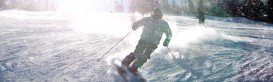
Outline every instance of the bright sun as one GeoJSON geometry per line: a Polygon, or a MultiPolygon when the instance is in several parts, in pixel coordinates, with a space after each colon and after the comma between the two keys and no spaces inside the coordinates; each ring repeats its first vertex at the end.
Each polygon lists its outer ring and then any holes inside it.
{"type": "Polygon", "coordinates": [[[58,8],[57,8],[59,12],[70,13],[91,13],[104,12],[108,12],[110,10],[111,6],[108,0],[56,0],[56,1],[58,8]]]}
{"type": "Polygon", "coordinates": [[[109,1],[111,0],[56,0],[57,4],[58,8],[57,7],[57,12],[67,15],[74,20],[73,21],[71,25],[71,27],[76,31],[82,32],[101,33],[105,33],[110,34],[114,32],[119,32],[117,33],[113,33],[116,34],[126,32],[127,32],[129,28],[131,23],[128,16],[125,17],[118,14],[109,13],[112,7],[111,4],[113,3],[109,1]]]}

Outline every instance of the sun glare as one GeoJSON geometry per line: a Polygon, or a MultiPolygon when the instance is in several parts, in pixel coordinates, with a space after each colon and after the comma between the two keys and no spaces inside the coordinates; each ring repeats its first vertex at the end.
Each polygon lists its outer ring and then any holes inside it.
{"type": "Polygon", "coordinates": [[[123,18],[117,14],[110,13],[111,9],[111,4],[109,0],[58,0],[57,2],[58,8],[58,12],[62,14],[67,15],[71,18],[73,19],[73,21],[71,27],[76,31],[83,32],[102,33],[111,33],[115,31],[118,32],[122,32],[122,27],[128,27],[130,23],[126,21],[129,21],[129,18],[123,18]],[[125,21],[122,20],[126,19],[125,20],[125,21]]]}
{"type": "Polygon", "coordinates": [[[94,13],[109,12],[109,9],[111,5],[107,5],[110,4],[107,0],[57,0],[56,2],[58,7],[59,8],[57,8],[59,12],[67,13],[71,14],[78,13],[94,13]]]}

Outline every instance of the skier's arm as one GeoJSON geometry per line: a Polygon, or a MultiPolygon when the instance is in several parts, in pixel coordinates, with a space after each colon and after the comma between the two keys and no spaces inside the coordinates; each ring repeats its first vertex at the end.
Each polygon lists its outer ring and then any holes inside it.
{"type": "Polygon", "coordinates": [[[142,18],[144,19],[139,20],[134,23],[133,24],[132,28],[133,30],[137,30],[139,27],[144,26],[146,19],[147,18],[142,18]]]}
{"type": "Polygon", "coordinates": [[[164,41],[163,46],[166,46],[167,47],[172,37],[172,32],[167,22],[166,24],[163,25],[165,25],[164,28],[164,32],[166,36],[166,39],[164,41]]]}

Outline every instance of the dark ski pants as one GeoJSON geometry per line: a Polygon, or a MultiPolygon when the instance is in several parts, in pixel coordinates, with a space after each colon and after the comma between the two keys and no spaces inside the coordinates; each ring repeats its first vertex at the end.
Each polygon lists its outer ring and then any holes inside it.
{"type": "Polygon", "coordinates": [[[148,42],[143,40],[139,40],[139,41],[133,53],[130,54],[126,56],[122,62],[123,65],[127,65],[128,66],[134,61],[135,66],[139,68],[145,63],[146,63],[149,58],[150,60],[150,56],[153,51],[154,53],[154,51],[157,47],[157,45],[156,44],[148,43],[148,42]]]}

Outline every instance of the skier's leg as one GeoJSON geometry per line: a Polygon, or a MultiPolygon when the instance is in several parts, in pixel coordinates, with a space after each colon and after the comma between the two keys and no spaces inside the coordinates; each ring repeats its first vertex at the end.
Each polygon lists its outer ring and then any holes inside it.
{"type": "Polygon", "coordinates": [[[139,67],[137,67],[137,63],[142,61],[144,60],[141,60],[143,56],[143,54],[147,47],[147,43],[145,41],[141,40],[138,42],[138,45],[135,50],[134,52],[136,60],[135,58],[135,60],[131,67],[128,68],[129,71],[133,73],[136,73],[137,72],[139,67]]]}
{"type": "Polygon", "coordinates": [[[157,49],[157,45],[153,44],[152,44],[148,46],[146,50],[145,50],[143,55],[144,55],[146,59],[150,59],[150,55],[154,52],[155,49],[157,49]]]}
{"type": "Polygon", "coordinates": [[[149,58],[150,60],[150,56],[153,51],[154,53],[154,51],[157,47],[157,45],[152,44],[148,44],[144,52],[141,56],[137,57],[136,61],[135,62],[136,66],[139,68],[145,63],[146,63],[149,58]]]}
{"type": "Polygon", "coordinates": [[[134,51],[135,56],[136,55],[141,54],[143,54],[146,46],[146,42],[142,40],[139,40],[137,45],[134,51]]]}
{"type": "Polygon", "coordinates": [[[139,41],[134,51],[134,52],[131,53],[125,57],[122,61],[122,65],[128,66],[136,59],[136,55],[142,54],[143,53],[145,48],[144,49],[145,45],[144,42],[141,40],[139,40],[139,41]]]}
{"type": "Polygon", "coordinates": [[[142,55],[138,57],[137,58],[133,64],[134,65],[138,68],[139,68],[148,60],[142,55]]]}

